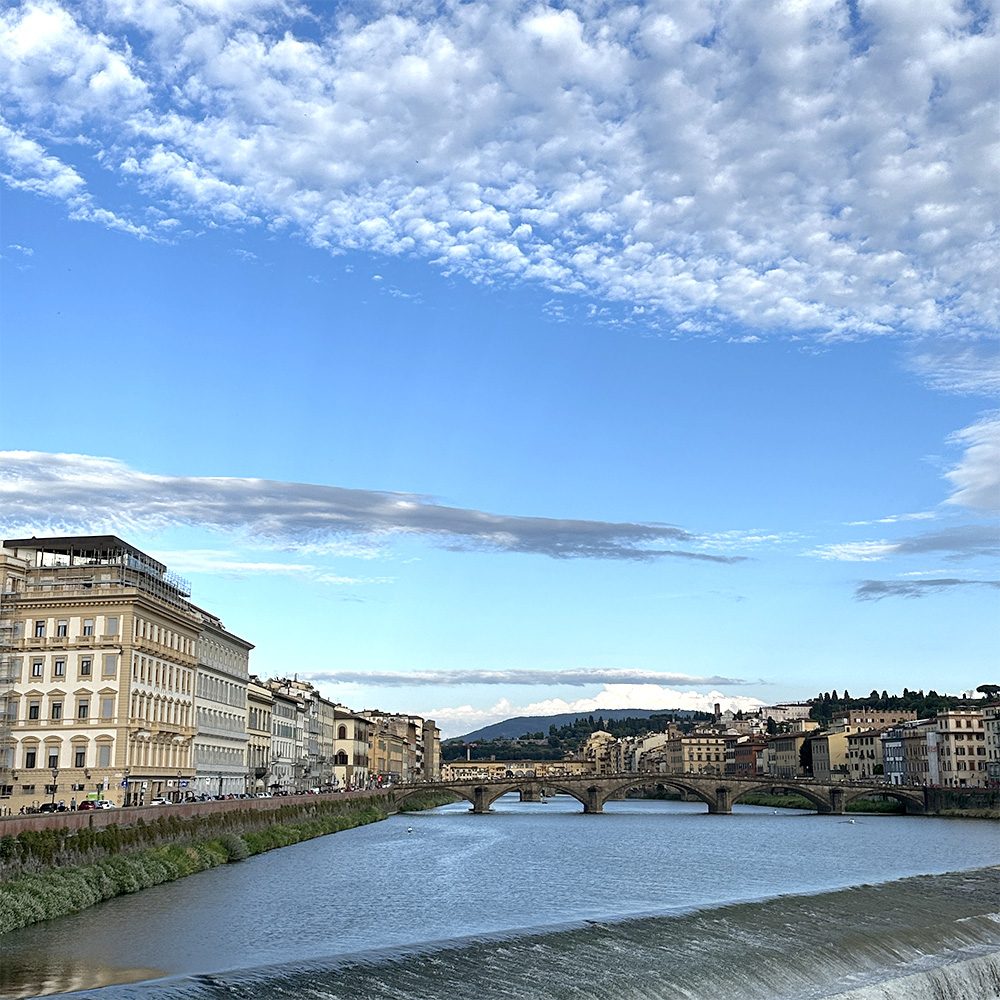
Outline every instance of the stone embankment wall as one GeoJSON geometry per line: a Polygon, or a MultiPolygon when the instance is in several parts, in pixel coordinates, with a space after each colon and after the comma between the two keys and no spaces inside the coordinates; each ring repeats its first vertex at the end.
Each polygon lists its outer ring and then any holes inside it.
{"type": "Polygon", "coordinates": [[[356,800],[387,801],[389,792],[377,790],[317,795],[278,796],[266,799],[242,799],[185,803],[165,806],[149,806],[39,814],[23,816],[15,815],[0,817],[0,836],[16,836],[23,831],[99,829],[114,825],[129,826],[141,821],[148,824],[163,816],[186,818],[242,812],[267,813],[287,807],[356,800]]]}
{"type": "Polygon", "coordinates": [[[1000,819],[1000,789],[958,788],[931,788],[926,791],[928,813],[932,815],[959,816],[1000,819]]]}

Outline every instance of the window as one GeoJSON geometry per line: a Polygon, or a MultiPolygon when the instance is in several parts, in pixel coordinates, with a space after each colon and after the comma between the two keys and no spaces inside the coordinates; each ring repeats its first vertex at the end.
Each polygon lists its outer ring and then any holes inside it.
{"type": "Polygon", "coordinates": [[[103,660],[102,676],[107,677],[114,677],[117,672],[117,665],[118,655],[114,653],[104,653],[103,660]]]}
{"type": "Polygon", "coordinates": [[[105,696],[100,698],[100,717],[103,719],[110,719],[113,717],[114,709],[114,698],[110,696],[105,696]]]}
{"type": "Polygon", "coordinates": [[[94,633],[94,619],[84,619],[82,629],[82,634],[85,636],[92,636],[94,633]]]}
{"type": "Polygon", "coordinates": [[[57,637],[67,637],[68,622],[65,620],[61,620],[57,622],[57,628],[56,633],[57,637]]]}
{"type": "Polygon", "coordinates": [[[48,752],[48,767],[51,769],[55,769],[59,767],[59,757],[58,750],[54,749],[50,749],[48,752]]]}
{"type": "Polygon", "coordinates": [[[31,750],[26,750],[24,756],[24,769],[33,769],[36,767],[37,751],[33,749],[31,750]]]}
{"type": "Polygon", "coordinates": [[[40,700],[33,700],[28,702],[28,720],[38,720],[40,717],[40,700]]]}
{"type": "Polygon", "coordinates": [[[56,702],[52,702],[50,706],[51,720],[61,720],[63,704],[60,700],[56,702]]]}
{"type": "Polygon", "coordinates": [[[66,662],[65,659],[57,659],[54,661],[53,672],[53,677],[65,677],[65,666],[66,662]]]}
{"type": "Polygon", "coordinates": [[[31,666],[31,677],[42,677],[44,668],[44,660],[33,660],[31,666]]]}
{"type": "Polygon", "coordinates": [[[88,657],[80,659],[80,667],[79,672],[80,676],[90,676],[92,672],[92,659],[88,657]]]}
{"type": "Polygon", "coordinates": [[[46,631],[46,624],[45,620],[36,620],[34,626],[34,636],[37,638],[45,637],[46,631]]]}
{"type": "Polygon", "coordinates": [[[102,744],[97,747],[97,766],[104,768],[109,767],[111,762],[111,746],[108,744],[102,744]]]}
{"type": "Polygon", "coordinates": [[[85,766],[86,751],[82,749],[78,749],[74,751],[74,767],[79,768],[84,768],[85,766]]]}
{"type": "Polygon", "coordinates": [[[112,617],[107,617],[105,621],[105,634],[109,636],[117,636],[119,629],[119,618],[116,616],[112,617]]]}
{"type": "Polygon", "coordinates": [[[338,727],[338,740],[347,740],[347,730],[346,726],[342,725],[338,727]]]}
{"type": "Polygon", "coordinates": [[[82,698],[78,699],[76,717],[82,720],[89,718],[89,698],[82,698]]]}

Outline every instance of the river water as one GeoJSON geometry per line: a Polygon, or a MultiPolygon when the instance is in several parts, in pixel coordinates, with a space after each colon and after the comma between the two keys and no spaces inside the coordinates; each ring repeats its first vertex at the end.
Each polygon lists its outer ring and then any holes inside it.
{"type": "Polygon", "coordinates": [[[784,1000],[830,997],[875,1000],[1000,997],[1000,867],[1000,824],[985,821],[889,816],[835,817],[737,805],[732,816],[709,816],[701,804],[638,800],[608,803],[604,815],[584,816],[577,801],[560,796],[544,804],[520,803],[510,795],[497,802],[491,815],[475,816],[461,803],[310,841],[103,904],[80,914],[17,931],[0,939],[0,997],[26,997],[79,990],[96,1000],[213,1000],[217,998],[351,1000],[446,998],[450,1000],[626,1000],[653,998],[784,1000]]]}

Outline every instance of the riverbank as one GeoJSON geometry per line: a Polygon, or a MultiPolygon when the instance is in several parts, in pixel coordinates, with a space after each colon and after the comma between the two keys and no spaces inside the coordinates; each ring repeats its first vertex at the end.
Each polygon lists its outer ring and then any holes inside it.
{"type": "MultiPolygon", "coordinates": [[[[104,828],[26,830],[15,836],[0,836],[0,934],[38,922],[75,913],[114,897],[129,894],[282,847],[385,819],[393,811],[383,797],[370,799],[320,800],[280,807],[265,813],[247,809],[194,817],[162,815],[127,826],[110,825],[104,828]]],[[[427,804],[414,803],[414,808],[429,808],[442,803],[430,800],[427,804]]]]}
{"type": "MultiPolygon", "coordinates": [[[[740,798],[740,804],[777,808],[788,808],[815,811],[815,805],[803,796],[792,794],[785,795],[758,793],[751,793],[740,798]]],[[[902,804],[895,800],[873,799],[858,799],[848,803],[844,812],[855,813],[903,814],[905,810],[902,804]]]]}

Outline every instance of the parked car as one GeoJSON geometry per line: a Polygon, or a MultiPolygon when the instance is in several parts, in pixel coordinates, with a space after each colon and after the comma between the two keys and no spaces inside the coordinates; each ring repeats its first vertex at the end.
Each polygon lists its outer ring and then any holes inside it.
{"type": "Polygon", "coordinates": [[[83,800],[78,804],[77,809],[78,811],[93,810],[97,808],[96,800],[83,800]]]}
{"type": "Polygon", "coordinates": [[[150,800],[149,805],[167,805],[172,804],[166,799],[161,797],[157,797],[150,800]]]}
{"type": "Polygon", "coordinates": [[[96,800],[94,803],[94,808],[99,809],[112,809],[117,808],[116,804],[109,800],[96,800]]]}
{"type": "Polygon", "coordinates": [[[39,813],[50,813],[67,811],[67,808],[64,803],[57,803],[49,802],[47,803],[42,803],[38,808],[39,813]]]}

